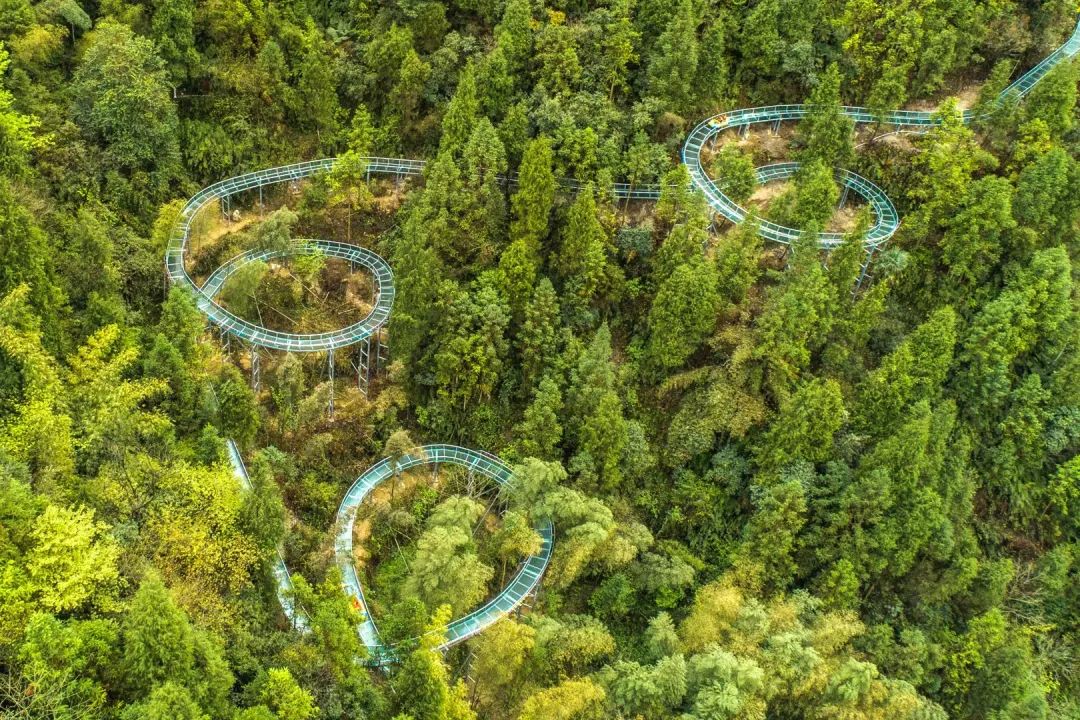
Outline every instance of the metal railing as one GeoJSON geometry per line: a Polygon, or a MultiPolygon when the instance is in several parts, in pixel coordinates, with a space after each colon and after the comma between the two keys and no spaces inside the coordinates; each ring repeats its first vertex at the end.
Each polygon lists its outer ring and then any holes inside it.
{"type": "MultiPolygon", "coordinates": [[[[742,128],[761,123],[774,123],[805,118],[815,107],[807,104],[780,104],[767,106],[737,109],[705,119],[692,129],[684,143],[681,156],[689,171],[693,185],[705,195],[712,210],[734,223],[741,223],[750,213],[732,199],[710,178],[703,165],[701,154],[706,145],[722,131],[733,128],[742,128]]],[[[883,190],[869,180],[847,170],[836,169],[837,180],[845,187],[863,197],[873,208],[876,220],[867,233],[864,242],[866,248],[871,252],[891,238],[900,226],[899,213],[883,190]]],[[[1021,98],[1054,68],[1080,52],[1080,22],[1069,39],[1062,45],[1006,88],[994,101],[998,103],[1021,98]]],[[[868,108],[856,106],[841,106],[841,112],[857,124],[880,123],[897,127],[932,128],[941,122],[935,111],[893,110],[878,114],[868,108]]],[[[803,235],[801,230],[762,220],[759,227],[760,234],[767,240],[789,245],[803,235]]],[[[783,163],[758,169],[758,182],[789,177],[798,168],[798,163],[783,163]],[[780,165],[783,169],[769,170],[780,165]]],[[[826,249],[834,248],[844,240],[842,233],[818,233],[818,245],[826,249]]],[[[975,113],[967,111],[963,113],[964,123],[976,119],[975,113]]]]}
{"type": "MultiPolygon", "coordinates": [[[[393,274],[388,264],[376,254],[367,249],[331,241],[312,241],[338,257],[348,256],[374,272],[379,301],[370,314],[359,322],[339,330],[319,333],[292,333],[272,330],[241,318],[217,303],[214,298],[226,278],[246,262],[259,257],[259,251],[234,258],[213,272],[204,287],[200,288],[189,275],[184,262],[193,219],[203,207],[216,200],[227,198],[236,193],[288,181],[303,179],[328,170],[335,162],[334,157],[258,171],[226,179],[202,189],[188,201],[182,210],[166,252],[166,270],[171,281],[189,288],[196,296],[196,304],[214,325],[255,346],[292,352],[321,352],[354,344],[373,336],[388,319],[394,296],[393,274]]],[[[421,171],[423,164],[414,161],[380,158],[372,158],[377,167],[400,174],[414,174],[421,171]]]]}
{"type": "MultiPolygon", "coordinates": [[[[271,568],[277,584],[277,595],[284,613],[294,628],[305,634],[310,630],[310,622],[308,614],[304,608],[295,602],[295,588],[290,574],[280,549],[277,549],[271,568]]],[[[251,492],[250,479],[243,459],[236,444],[232,439],[227,439],[226,444],[227,450],[234,474],[240,482],[245,491],[251,492]]]]}
{"type": "MultiPolygon", "coordinates": [[[[356,510],[375,487],[398,472],[424,465],[439,464],[453,464],[484,475],[504,487],[510,487],[514,480],[513,472],[501,459],[489,453],[448,444],[434,444],[421,447],[403,456],[394,464],[388,458],[381,460],[359,476],[345,493],[337,513],[339,531],[335,543],[335,555],[344,579],[343,586],[347,594],[354,599],[363,615],[358,632],[368,651],[367,663],[374,665],[384,665],[397,661],[396,651],[383,643],[367,603],[360,580],[352,561],[352,536],[356,510]]],[[[482,631],[516,608],[534,591],[550,561],[554,536],[553,525],[545,519],[534,527],[541,536],[541,550],[525,559],[512,579],[496,596],[482,606],[432,633],[446,637],[438,646],[443,649],[453,646],[482,631]]]]}

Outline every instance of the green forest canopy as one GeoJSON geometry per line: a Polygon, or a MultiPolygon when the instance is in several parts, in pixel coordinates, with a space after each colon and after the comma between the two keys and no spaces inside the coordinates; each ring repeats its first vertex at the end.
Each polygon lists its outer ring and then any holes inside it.
{"type": "MultiPolygon", "coordinates": [[[[1075,7],[1065,3],[702,2],[662,0],[542,5],[522,0],[347,2],[6,0],[0,13],[0,717],[235,720],[545,718],[858,718],[1069,719],[1080,713],[1080,342],[1074,274],[1080,183],[1076,66],[1060,65],[1020,104],[1002,106],[967,127],[955,107],[980,107],[1073,31],[1075,7]],[[389,674],[369,671],[333,558],[333,516],[355,475],[395,448],[394,438],[482,447],[517,465],[528,510],[555,521],[556,550],[535,606],[443,655],[432,637],[411,645],[389,674]],[[366,395],[339,376],[331,420],[324,357],[266,355],[258,392],[252,391],[246,353],[219,343],[186,291],[162,292],[163,252],[185,198],[221,177],[325,155],[344,159],[334,173],[270,199],[322,237],[371,245],[393,265],[398,289],[389,330],[392,362],[366,395]],[[702,118],[730,108],[810,99],[822,106],[941,107],[942,123],[924,135],[879,137],[887,128],[851,128],[827,110],[773,138],[764,127],[709,159],[712,169],[763,215],[814,230],[839,222],[851,235],[835,252],[819,254],[810,235],[787,253],[762,243],[753,224],[714,225],[676,160],[685,133],[702,118]],[[828,168],[838,164],[873,180],[895,201],[904,222],[859,289],[865,216],[839,217],[828,168]],[[282,614],[268,566],[280,546],[313,632],[295,633],[282,614]],[[404,186],[364,180],[362,158],[371,154],[427,159],[424,178],[404,186]],[[787,158],[806,169],[769,199],[759,196],[750,168],[787,158]],[[657,204],[616,202],[611,182],[666,185],[657,204]],[[254,490],[242,492],[223,453],[229,437],[249,455],[254,490]],[[586,189],[564,193],[557,180],[573,177],[586,189]],[[510,189],[497,176],[520,173],[510,189]]],[[[394,495],[372,538],[402,544],[365,572],[402,584],[378,621],[388,637],[409,638],[445,624],[459,591],[437,551],[405,567],[424,546],[496,573],[529,548],[528,523],[506,515],[479,544],[438,539],[434,498],[420,490],[394,495]]],[[[338,277],[308,289],[344,294],[338,277]]]]}

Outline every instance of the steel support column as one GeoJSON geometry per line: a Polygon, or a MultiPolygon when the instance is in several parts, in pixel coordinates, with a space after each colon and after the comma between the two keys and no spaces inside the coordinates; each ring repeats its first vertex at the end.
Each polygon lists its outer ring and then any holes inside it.
{"type": "Polygon", "coordinates": [[[853,293],[857,292],[862,287],[863,283],[870,279],[869,272],[869,268],[873,258],[876,248],[871,248],[867,253],[866,258],[861,267],[860,274],[853,293]]]}
{"type": "Polygon", "coordinates": [[[252,388],[253,392],[258,393],[260,385],[260,357],[258,349],[255,345],[251,345],[249,350],[250,354],[250,358],[252,378],[252,388]]]}
{"type": "Polygon", "coordinates": [[[358,386],[365,396],[367,396],[370,382],[372,361],[370,336],[358,343],[358,357],[357,374],[358,386]]]}
{"type": "Polygon", "coordinates": [[[383,341],[383,334],[384,328],[380,327],[377,331],[376,336],[376,372],[387,366],[389,359],[389,345],[383,341]]]}
{"type": "Polygon", "coordinates": [[[361,369],[359,364],[354,362],[350,360],[350,364],[356,373],[357,379],[357,388],[363,392],[364,390],[362,382],[361,369]]]}
{"type": "Polygon", "coordinates": [[[328,350],[328,357],[327,361],[328,367],[329,384],[328,405],[328,416],[332,421],[334,417],[335,372],[334,349],[328,350]]]}

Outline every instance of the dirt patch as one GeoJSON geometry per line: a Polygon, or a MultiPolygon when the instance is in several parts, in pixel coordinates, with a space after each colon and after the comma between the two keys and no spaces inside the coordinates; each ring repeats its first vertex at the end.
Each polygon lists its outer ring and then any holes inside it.
{"type": "Polygon", "coordinates": [[[887,126],[880,126],[866,125],[857,127],[855,149],[859,151],[871,145],[884,144],[906,152],[914,151],[913,139],[924,133],[907,129],[900,131],[896,131],[887,126]]]}
{"type": "Polygon", "coordinates": [[[397,481],[395,489],[393,478],[389,479],[375,487],[368,495],[366,501],[374,507],[390,505],[392,489],[395,497],[402,493],[410,493],[417,485],[426,484],[436,489],[441,488],[444,473],[440,472],[433,478],[430,466],[417,469],[403,471],[397,481]]]}
{"type": "Polygon", "coordinates": [[[189,236],[189,254],[197,255],[208,250],[223,238],[233,233],[242,231],[260,220],[259,214],[234,209],[235,218],[237,214],[239,219],[226,219],[221,212],[220,202],[216,200],[203,207],[192,224],[192,230],[189,236]]]}
{"type": "Polygon", "coordinates": [[[404,202],[408,192],[412,189],[412,183],[404,181],[400,183],[388,183],[380,188],[373,188],[376,192],[374,199],[374,206],[380,213],[387,214],[395,213],[401,206],[404,202]]]}
{"type": "Polygon", "coordinates": [[[366,546],[372,532],[373,519],[379,511],[390,508],[392,490],[395,498],[411,493],[418,485],[430,485],[435,488],[440,488],[444,473],[440,473],[433,479],[430,467],[423,467],[418,469],[403,471],[397,480],[390,478],[373,488],[366,497],[363,505],[358,508],[358,513],[353,525],[353,561],[358,570],[365,568],[371,556],[366,546]]]}
{"type": "MultiPolygon", "coordinates": [[[[792,189],[793,184],[790,180],[770,182],[764,185],[759,185],[745,206],[757,212],[759,216],[769,219],[769,209],[772,202],[777,198],[792,189]]],[[[824,229],[827,232],[847,233],[856,227],[858,215],[864,206],[862,202],[854,201],[854,194],[843,208],[838,208],[827,222],[824,229]]]]}
{"type": "Polygon", "coordinates": [[[315,266],[315,274],[308,276],[299,270],[312,271],[312,266],[302,267],[297,265],[301,258],[276,259],[266,263],[268,271],[260,280],[253,299],[246,308],[231,306],[229,292],[234,286],[232,277],[226,281],[220,302],[226,308],[247,320],[278,331],[301,333],[331,332],[354,324],[370,314],[373,308],[374,290],[374,279],[369,270],[360,266],[351,269],[349,262],[340,258],[323,258],[321,267],[315,266]]]}
{"type": "Polygon", "coordinates": [[[791,181],[774,181],[762,185],[758,185],[748,201],[749,205],[756,207],[759,211],[764,209],[771,202],[789,190],[792,186],[791,181]]]}
{"type": "Polygon", "coordinates": [[[751,148],[756,164],[766,164],[789,159],[791,146],[796,134],[797,123],[788,122],[781,125],[777,133],[772,132],[771,127],[761,126],[760,130],[751,131],[748,139],[753,143],[751,148]]]}
{"type": "Polygon", "coordinates": [[[954,98],[961,110],[971,109],[978,100],[978,96],[983,84],[982,82],[969,82],[965,84],[954,86],[940,92],[929,98],[914,101],[909,104],[909,109],[924,111],[937,111],[950,98],[954,98]]]}
{"type": "Polygon", "coordinates": [[[706,168],[710,168],[712,160],[719,151],[727,145],[734,145],[752,157],[756,166],[787,160],[790,156],[791,144],[796,134],[796,123],[788,122],[781,125],[779,130],[774,133],[771,124],[753,126],[745,137],[735,129],[727,130],[719,134],[709,143],[704,146],[701,153],[702,163],[706,168]]]}
{"type": "Polygon", "coordinates": [[[370,558],[370,555],[366,548],[366,542],[371,534],[371,519],[367,517],[356,519],[353,525],[353,562],[358,571],[362,570],[370,558]]]}
{"type": "Polygon", "coordinates": [[[226,220],[219,215],[214,228],[209,232],[204,235],[201,239],[208,243],[212,243],[219,239],[231,233],[245,230],[248,227],[260,221],[260,217],[252,213],[245,213],[235,210],[232,219],[226,220]],[[238,215],[240,219],[236,219],[238,215]]]}
{"type": "Polygon", "coordinates": [[[616,203],[616,212],[623,226],[646,227],[652,228],[652,220],[655,207],[655,201],[621,200],[616,203]]]}
{"type": "Polygon", "coordinates": [[[852,231],[856,226],[858,215],[862,207],[858,204],[849,203],[846,206],[835,211],[826,226],[826,231],[833,232],[846,233],[852,231]]]}

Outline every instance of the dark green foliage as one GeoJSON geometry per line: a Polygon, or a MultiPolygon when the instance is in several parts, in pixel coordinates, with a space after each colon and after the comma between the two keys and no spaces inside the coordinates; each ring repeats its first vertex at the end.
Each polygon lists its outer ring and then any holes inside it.
{"type": "Polygon", "coordinates": [[[652,367],[662,371],[669,371],[682,365],[694,352],[714,327],[720,298],[717,286],[716,269],[703,258],[698,257],[677,267],[658,289],[648,318],[649,334],[646,355],[652,367]]]}
{"type": "Polygon", "coordinates": [[[810,107],[807,116],[799,125],[799,138],[803,146],[798,156],[803,163],[811,163],[817,159],[830,168],[848,167],[853,156],[852,140],[853,122],[847,117],[841,114],[840,73],[837,65],[832,64],[819,76],[817,84],[807,100],[810,107]]]}
{"type": "Polygon", "coordinates": [[[750,197],[757,186],[756,175],[752,158],[733,145],[726,145],[717,155],[712,164],[711,175],[726,194],[737,202],[744,202],[750,197]]]}
{"type": "Polygon", "coordinates": [[[253,440],[259,427],[260,419],[255,395],[243,377],[234,368],[229,367],[225,378],[216,391],[217,405],[217,423],[224,435],[235,439],[242,444],[246,444],[253,440]]]}
{"type": "MultiPolygon", "coordinates": [[[[1024,98],[995,103],[998,92],[1074,30],[1076,9],[1064,2],[926,3],[644,0],[603,2],[146,0],[0,0],[0,716],[212,720],[472,720],[783,718],[867,720],[1063,720],[1077,715],[1080,560],[1080,342],[1074,283],[1080,186],[1076,137],[1077,64],[1062,63],[1024,98]],[[188,268],[199,283],[221,262],[251,248],[280,251],[305,236],[360,244],[388,258],[396,277],[389,360],[360,392],[354,348],[337,352],[332,386],[325,356],[262,352],[256,379],[249,349],[212,332],[190,292],[162,289],[162,258],[186,198],[209,183],[248,171],[331,155],[339,161],[327,176],[236,194],[192,220],[188,268]],[[336,507],[358,471],[432,441],[466,444],[516,462],[514,484],[499,494],[480,474],[446,468],[395,472],[352,521],[355,560],[383,640],[402,644],[388,675],[365,667],[357,608],[342,591],[336,507]],[[702,152],[713,180],[752,215],[736,228],[713,214],[679,158],[686,131],[704,117],[766,103],[809,103],[802,122],[721,135],[702,152]],[[480,606],[539,544],[536,522],[555,523],[553,559],[527,609],[445,653],[437,649],[447,610],[480,606]],[[887,190],[903,220],[898,233],[870,256],[862,244],[875,219],[851,193],[840,210],[836,168],[855,170],[887,190]],[[841,104],[865,105],[878,118],[894,108],[938,106],[939,123],[919,135],[872,122],[853,128],[841,104]],[[287,622],[270,568],[282,554],[309,632],[287,622]],[[756,181],[755,165],[792,160],[803,166],[773,201],[756,181]],[[426,160],[422,177],[368,176],[372,155],[426,160]],[[756,215],[803,230],[788,248],[762,243],[756,215]],[[248,463],[250,490],[230,472],[226,440],[237,441],[248,463]],[[662,184],[656,203],[622,199],[612,189],[662,184]],[[969,113],[943,96],[981,86],[969,113]],[[818,232],[844,233],[839,246],[820,252],[818,232]]],[[[370,279],[329,258],[266,259],[235,275],[218,298],[232,310],[311,332],[369,308],[370,279]]]]}
{"type": "Polygon", "coordinates": [[[692,86],[698,70],[699,54],[697,35],[698,19],[695,15],[694,7],[690,0],[681,0],[676,7],[667,26],[656,42],[649,66],[648,77],[650,93],[661,100],[668,107],[678,113],[684,113],[691,109],[692,86]]]}
{"type": "MultiPolygon", "coordinates": [[[[106,168],[120,172],[119,176],[105,174],[111,195],[119,199],[130,192],[138,196],[147,191],[146,201],[161,200],[178,171],[179,153],[175,107],[169,99],[169,84],[163,63],[150,40],[136,36],[125,24],[106,22],[94,29],[89,46],[72,81],[73,117],[83,131],[103,144],[106,168]],[[136,191],[127,183],[148,181],[150,186],[136,191]]],[[[144,216],[153,209],[141,203],[123,202],[124,206],[144,216]]]]}

